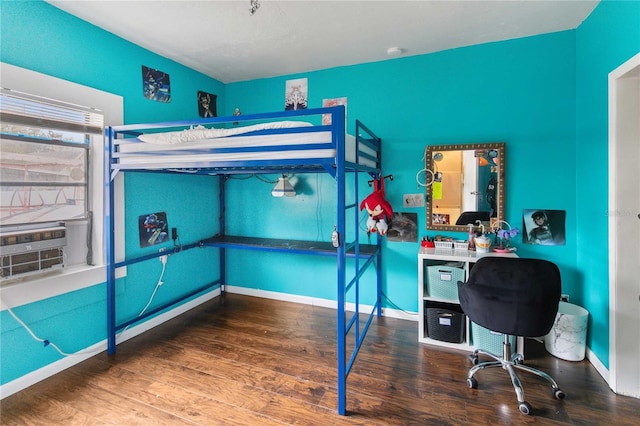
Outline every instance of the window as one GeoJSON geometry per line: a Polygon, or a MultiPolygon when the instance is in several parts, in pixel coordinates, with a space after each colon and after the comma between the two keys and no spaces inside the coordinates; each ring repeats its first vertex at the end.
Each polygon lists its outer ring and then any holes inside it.
{"type": "Polygon", "coordinates": [[[0,196],[0,223],[4,226],[88,219],[90,210],[88,193],[90,150],[92,138],[102,139],[103,125],[103,114],[98,111],[2,89],[0,93],[0,196]]]}
{"type": "MultiPolygon", "coordinates": [[[[56,138],[76,145],[65,145],[70,152],[82,151],[88,155],[85,181],[68,179],[64,185],[54,181],[56,185],[64,187],[64,196],[68,195],[71,187],[75,185],[74,202],[70,201],[58,211],[82,211],[86,218],[64,219],[66,234],[65,267],[56,273],[27,276],[20,280],[1,280],[3,301],[11,306],[18,306],[102,283],[106,280],[104,245],[104,139],[102,134],[94,134],[94,128],[103,127],[90,118],[81,128],[66,124],[56,132],[65,134],[65,138],[56,138]],[[80,201],[80,191],[75,189],[86,186],[84,203],[80,201]],[[67,133],[76,133],[82,136],[78,139],[67,140],[67,133]]],[[[0,73],[2,77],[2,87],[11,89],[10,93],[29,93],[40,96],[34,98],[49,101],[55,99],[54,104],[69,107],[73,110],[78,105],[88,105],[96,109],[80,107],[80,111],[99,114],[101,110],[104,115],[104,125],[123,125],[123,97],[117,95],[23,68],[0,62],[0,73]]],[[[123,205],[124,179],[118,174],[114,180],[116,201],[114,218],[118,224],[124,222],[124,209],[123,205]]],[[[115,241],[118,259],[122,258],[124,251],[124,235],[116,235],[115,241]]],[[[46,223],[33,223],[22,227],[44,227],[46,223]]],[[[48,128],[41,121],[37,124],[29,123],[36,128],[48,128]]],[[[126,267],[115,272],[120,276],[126,275],[126,267]]],[[[74,118],[75,125],[84,123],[74,118]]],[[[80,176],[76,169],[72,176],[80,176]]],[[[3,146],[7,137],[2,137],[3,146]]],[[[53,120],[52,116],[47,116],[47,120],[53,120]]],[[[4,218],[0,223],[4,225],[4,218]]]]}
{"type": "Polygon", "coordinates": [[[90,148],[94,138],[101,138],[103,131],[103,114],[99,111],[1,88],[0,93],[0,234],[2,238],[0,264],[0,278],[4,280],[18,278],[62,268],[67,261],[76,264],[83,260],[88,264],[93,264],[91,217],[89,199],[90,148]],[[66,229],[63,225],[71,221],[85,221],[86,243],[83,251],[77,246],[74,251],[75,256],[66,256],[66,229]],[[55,230],[56,234],[63,234],[58,238],[39,238],[52,233],[41,230],[55,230]]]}

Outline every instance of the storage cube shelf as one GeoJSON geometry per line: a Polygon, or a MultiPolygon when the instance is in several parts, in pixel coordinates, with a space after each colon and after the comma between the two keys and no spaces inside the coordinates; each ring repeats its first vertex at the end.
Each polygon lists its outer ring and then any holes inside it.
{"type": "MultiPolygon", "coordinates": [[[[513,253],[502,254],[496,253],[478,253],[474,251],[455,249],[451,247],[447,249],[422,247],[418,254],[418,268],[419,324],[418,341],[430,345],[458,349],[471,352],[476,347],[498,354],[502,354],[502,336],[493,334],[488,329],[471,331],[472,323],[460,309],[457,287],[458,281],[466,281],[469,271],[479,258],[488,256],[511,257],[518,257],[513,253]]],[[[524,339],[519,337],[512,341],[513,346],[512,351],[522,353],[524,339]]]]}

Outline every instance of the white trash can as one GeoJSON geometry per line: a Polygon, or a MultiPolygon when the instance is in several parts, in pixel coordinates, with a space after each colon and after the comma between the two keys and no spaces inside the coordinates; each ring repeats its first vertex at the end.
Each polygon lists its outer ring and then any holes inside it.
{"type": "Polygon", "coordinates": [[[580,361],[584,359],[585,355],[587,330],[588,318],[589,314],[587,310],[579,306],[564,302],[559,302],[559,307],[554,324],[551,330],[544,338],[546,351],[559,358],[570,361],[580,361]]]}

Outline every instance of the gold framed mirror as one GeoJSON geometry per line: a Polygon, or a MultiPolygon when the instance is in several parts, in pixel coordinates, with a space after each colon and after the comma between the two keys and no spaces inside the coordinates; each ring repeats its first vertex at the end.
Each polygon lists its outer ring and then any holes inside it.
{"type": "Polygon", "coordinates": [[[490,143],[479,143],[427,146],[425,156],[425,166],[427,171],[426,204],[427,230],[468,232],[468,223],[474,223],[480,219],[488,230],[491,223],[498,220],[504,220],[505,202],[505,181],[506,159],[504,142],[494,142],[490,143]]]}

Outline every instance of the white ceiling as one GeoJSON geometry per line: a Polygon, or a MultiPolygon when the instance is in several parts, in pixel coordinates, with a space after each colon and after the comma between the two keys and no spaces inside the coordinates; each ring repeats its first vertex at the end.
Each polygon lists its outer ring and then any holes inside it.
{"type": "Polygon", "coordinates": [[[158,54],[201,72],[224,83],[256,79],[389,59],[387,48],[402,47],[404,56],[424,54],[459,47],[577,28],[597,5],[598,1],[569,0],[451,1],[418,0],[410,1],[300,1],[259,0],[260,7],[253,16],[249,13],[250,0],[206,1],[173,0],[169,1],[145,0],[139,1],[51,0],[50,4],[158,54]]]}

